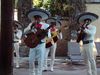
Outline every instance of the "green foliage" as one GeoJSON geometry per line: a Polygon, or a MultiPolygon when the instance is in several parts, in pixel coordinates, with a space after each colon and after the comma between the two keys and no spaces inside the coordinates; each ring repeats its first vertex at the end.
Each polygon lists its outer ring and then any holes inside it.
{"type": "Polygon", "coordinates": [[[82,1],[84,4],[84,0],[33,0],[33,6],[36,7],[41,7],[45,9],[50,11],[52,15],[53,16],[60,15],[58,16],[70,17],[74,15],[75,17],[76,13],[82,12],[80,11],[84,11],[84,7],[85,8],[83,3],[82,5],[82,1]],[[42,1],[43,1],[43,2],[42,3],[42,1]]]}
{"type": "Polygon", "coordinates": [[[42,0],[33,0],[33,7],[42,7],[42,0]]]}
{"type": "Polygon", "coordinates": [[[14,8],[17,8],[18,6],[18,0],[13,0],[14,6],[14,8]]]}
{"type": "Polygon", "coordinates": [[[66,13],[73,8],[72,6],[68,4],[66,0],[46,0],[46,2],[44,2],[43,7],[44,8],[50,11],[52,15],[53,16],[57,15],[62,16],[67,16],[67,14],[66,13]]]}

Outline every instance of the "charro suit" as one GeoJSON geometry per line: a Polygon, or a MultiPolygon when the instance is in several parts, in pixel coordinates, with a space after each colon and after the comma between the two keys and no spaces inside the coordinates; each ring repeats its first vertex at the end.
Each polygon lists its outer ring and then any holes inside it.
{"type": "Polygon", "coordinates": [[[86,34],[85,38],[83,40],[83,46],[82,55],[84,58],[85,62],[86,62],[88,67],[87,72],[88,75],[97,75],[97,71],[96,64],[93,51],[93,43],[95,42],[93,42],[96,31],[96,27],[90,24],[84,29],[84,31],[86,34]]]}
{"type": "MultiPolygon", "coordinates": [[[[57,42],[55,42],[51,47],[47,48],[46,49],[46,54],[44,58],[44,70],[48,70],[48,57],[50,51],[51,60],[50,61],[50,70],[53,71],[54,64],[56,51],[57,46],[57,42]]],[[[58,29],[54,28],[52,29],[51,27],[50,31],[51,29],[51,34],[53,32],[57,32],[60,39],[62,39],[62,33],[60,32],[59,34],[58,29]],[[52,30],[53,30],[54,31],[52,31],[52,30]]]]}
{"type": "Polygon", "coordinates": [[[19,52],[19,40],[20,40],[22,35],[22,31],[18,29],[17,29],[15,33],[14,34],[14,48],[16,55],[16,67],[19,67],[19,57],[20,59],[19,52]]]}
{"type": "MultiPolygon", "coordinates": [[[[46,38],[45,38],[43,39],[42,39],[40,44],[39,44],[34,48],[30,48],[29,55],[29,68],[30,70],[29,69],[30,75],[42,75],[42,70],[44,59],[45,49],[46,51],[45,44],[46,38]],[[35,59],[37,56],[38,65],[37,72],[35,72],[35,64],[34,66],[35,59]]],[[[28,32],[26,31],[30,30],[35,33],[36,32],[36,28],[32,27],[34,28],[31,28],[32,23],[31,22],[27,28],[25,28],[24,32],[28,32]]],[[[42,24],[41,29],[45,29],[49,27],[49,25],[45,23],[41,22],[40,21],[41,26],[42,24]]],[[[51,37],[50,30],[48,30],[48,34],[47,37],[51,37]]]]}

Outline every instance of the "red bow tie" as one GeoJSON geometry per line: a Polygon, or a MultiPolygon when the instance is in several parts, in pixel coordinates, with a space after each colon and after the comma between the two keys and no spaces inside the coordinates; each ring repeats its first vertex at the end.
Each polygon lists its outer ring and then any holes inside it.
{"type": "Polygon", "coordinates": [[[50,30],[51,32],[57,30],[55,28],[51,28],[50,30]]]}
{"type": "Polygon", "coordinates": [[[84,28],[88,29],[88,27],[86,26],[81,26],[84,28]]]}
{"type": "Polygon", "coordinates": [[[42,26],[42,24],[36,24],[36,28],[41,28],[42,26]]]}

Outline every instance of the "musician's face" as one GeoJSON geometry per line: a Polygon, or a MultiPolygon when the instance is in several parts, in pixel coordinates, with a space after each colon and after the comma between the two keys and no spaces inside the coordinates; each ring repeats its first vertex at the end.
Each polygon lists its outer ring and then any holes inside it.
{"type": "Polygon", "coordinates": [[[12,28],[14,28],[14,30],[18,29],[18,25],[16,25],[12,28]]]}
{"type": "Polygon", "coordinates": [[[91,20],[88,20],[88,19],[83,22],[86,24],[90,24],[91,22],[91,20]]]}
{"type": "Polygon", "coordinates": [[[34,15],[34,20],[36,20],[41,21],[42,19],[42,17],[37,15],[35,17],[34,15]]]}

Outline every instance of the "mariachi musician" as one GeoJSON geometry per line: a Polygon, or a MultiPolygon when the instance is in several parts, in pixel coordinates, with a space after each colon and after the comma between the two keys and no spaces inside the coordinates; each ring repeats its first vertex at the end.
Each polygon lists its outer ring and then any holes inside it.
{"type": "Polygon", "coordinates": [[[55,25],[51,28],[50,29],[52,38],[51,36],[51,39],[46,39],[49,40],[49,44],[47,41],[46,46],[46,54],[44,58],[44,69],[42,70],[46,71],[49,70],[47,65],[49,64],[47,63],[48,61],[47,62],[48,58],[49,51],[51,56],[50,65],[50,71],[53,71],[53,69],[55,57],[56,50],[57,46],[57,42],[59,38],[62,39],[62,34],[60,30],[55,27],[60,27],[61,26],[61,22],[57,20],[54,18],[50,18],[45,21],[50,24],[50,23],[55,25]],[[50,43],[51,43],[51,44],[50,45],[50,43]]]}
{"type": "Polygon", "coordinates": [[[14,39],[13,44],[14,42],[14,48],[16,56],[16,61],[15,59],[16,67],[17,68],[21,67],[20,66],[19,64],[20,60],[19,62],[20,57],[19,52],[19,42],[22,36],[22,31],[18,28],[22,28],[21,27],[22,24],[18,21],[14,21],[14,25],[13,29],[14,33],[14,39]]]}
{"type": "Polygon", "coordinates": [[[79,23],[82,25],[81,28],[80,32],[81,31],[79,34],[79,38],[78,36],[77,42],[80,42],[81,39],[83,43],[82,54],[83,58],[84,56],[84,61],[86,62],[87,66],[87,75],[97,75],[97,71],[95,59],[93,50],[93,46],[94,42],[92,41],[94,41],[94,37],[96,32],[96,26],[95,26],[90,23],[98,19],[98,16],[96,14],[88,12],[86,12],[81,14],[80,14],[78,18],[78,23],[79,23]]]}
{"type": "Polygon", "coordinates": [[[29,68],[30,69],[29,72],[30,72],[30,75],[42,75],[42,71],[43,69],[42,68],[43,67],[44,55],[45,54],[45,41],[46,41],[46,37],[51,37],[50,30],[49,29],[48,30],[46,30],[49,27],[49,24],[43,23],[42,20],[48,19],[50,17],[50,13],[45,10],[39,8],[33,8],[29,10],[29,12],[27,13],[28,18],[32,21],[28,26],[27,28],[25,28],[24,32],[27,33],[26,36],[25,42],[27,46],[30,47],[30,51],[29,51],[29,68]],[[46,30],[46,32],[45,32],[46,36],[43,37],[42,39],[40,39],[41,38],[41,34],[44,34],[44,32],[43,33],[40,33],[40,35],[38,37],[36,33],[38,33],[38,30],[42,29],[41,30],[46,30]],[[37,61],[38,61],[38,67],[37,67],[37,72],[35,72],[35,65],[34,64],[35,64],[35,59],[37,57],[37,61]],[[31,45],[28,45],[31,44],[34,45],[34,43],[37,43],[38,42],[38,44],[35,47],[32,47],[31,45]],[[33,33],[37,36],[37,39],[38,39],[37,41],[34,40],[35,39],[35,37],[33,37],[33,33]],[[29,31],[32,33],[30,36],[28,35],[27,34],[30,34],[30,33],[27,33],[29,31]],[[29,38],[32,37],[32,38],[29,38]],[[29,44],[26,43],[29,43],[29,44]],[[38,40],[40,40],[38,41],[38,40]],[[30,43],[30,42],[32,42],[30,43]],[[31,36],[32,35],[32,36],[31,36]],[[33,44],[32,43],[33,43],[33,44]]]}

